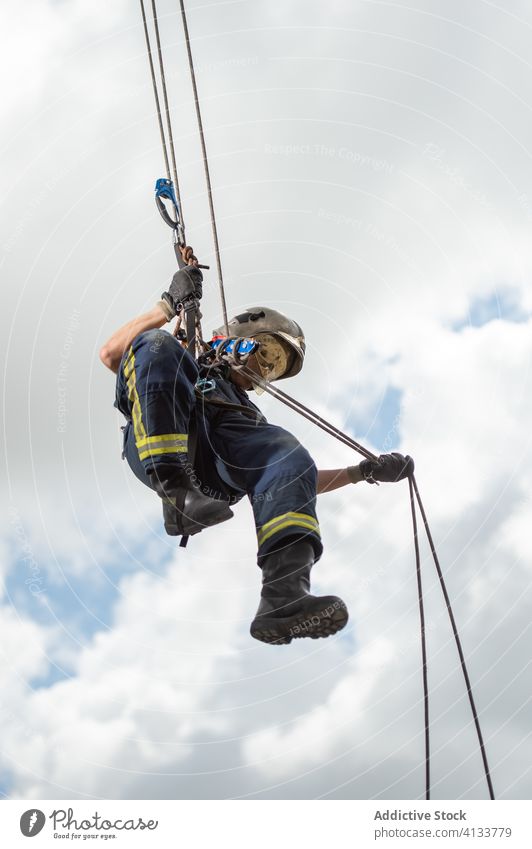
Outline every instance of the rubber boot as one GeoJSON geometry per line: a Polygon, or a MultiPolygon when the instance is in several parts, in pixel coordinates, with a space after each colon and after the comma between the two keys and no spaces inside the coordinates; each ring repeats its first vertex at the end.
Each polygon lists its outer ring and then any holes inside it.
{"type": "Polygon", "coordinates": [[[160,466],[155,467],[149,472],[154,489],[163,501],[163,516],[166,533],[170,535],[187,537],[198,533],[206,528],[227,520],[233,516],[233,512],[230,508],[227,501],[211,498],[203,493],[193,475],[189,475],[185,470],[174,466],[160,466]]]}
{"type": "Polygon", "coordinates": [[[293,639],[306,637],[315,638],[330,636],[343,628],[349,619],[346,604],[337,596],[315,596],[310,593],[310,573],[314,560],[314,550],[311,543],[299,540],[265,557],[262,564],[263,584],[260,604],[250,628],[251,636],[263,642],[277,644],[288,644],[293,639]]]}

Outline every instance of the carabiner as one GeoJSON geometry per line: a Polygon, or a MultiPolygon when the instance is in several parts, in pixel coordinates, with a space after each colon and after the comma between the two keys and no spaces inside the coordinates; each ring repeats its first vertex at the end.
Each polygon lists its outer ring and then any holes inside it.
{"type": "Polygon", "coordinates": [[[214,379],[204,378],[197,381],[194,388],[204,395],[212,391],[216,388],[216,382],[214,379]]]}

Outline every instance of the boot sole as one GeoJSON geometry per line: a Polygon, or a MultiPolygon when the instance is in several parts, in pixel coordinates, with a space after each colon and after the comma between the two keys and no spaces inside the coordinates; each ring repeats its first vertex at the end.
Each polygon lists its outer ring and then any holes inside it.
{"type": "Polygon", "coordinates": [[[335,597],[322,597],[316,605],[310,607],[306,610],[288,617],[261,617],[253,621],[250,628],[251,637],[268,644],[289,644],[292,640],[307,637],[312,639],[325,638],[336,633],[345,627],[349,618],[347,608],[342,600],[335,597]]]}

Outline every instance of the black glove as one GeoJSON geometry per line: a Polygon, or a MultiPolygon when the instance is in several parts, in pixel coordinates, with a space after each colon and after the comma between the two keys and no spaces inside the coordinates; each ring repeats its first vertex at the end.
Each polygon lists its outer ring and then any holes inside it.
{"type": "Polygon", "coordinates": [[[180,310],[181,306],[194,299],[200,300],[202,296],[202,286],[203,276],[199,268],[192,266],[186,266],[175,273],[173,277],[168,291],[163,293],[161,297],[165,302],[169,304],[176,314],[180,310]]]}
{"type": "Polygon", "coordinates": [[[404,456],[394,451],[393,453],[380,455],[376,460],[365,459],[359,464],[359,468],[364,478],[368,483],[387,482],[396,482],[405,478],[413,474],[414,470],[414,460],[408,455],[404,456]]]}

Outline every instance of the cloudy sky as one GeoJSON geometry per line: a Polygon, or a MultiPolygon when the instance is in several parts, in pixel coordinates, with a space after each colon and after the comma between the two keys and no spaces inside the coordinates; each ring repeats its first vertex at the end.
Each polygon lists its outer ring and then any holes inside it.
{"type": "MultiPolygon", "coordinates": [[[[379,798],[412,799],[423,797],[423,709],[416,585],[407,486],[354,487],[320,497],[319,512],[326,552],[314,572],[314,587],[344,597],[352,615],[345,632],[329,640],[273,648],[251,640],[248,631],[261,587],[251,509],[243,502],[230,523],[193,539],[185,552],[165,535],[158,500],[135,480],[120,457],[120,418],[113,408],[114,378],[98,361],[98,349],[117,326],[153,305],[175,269],[170,235],[154,209],[153,184],[164,172],[137,2],[31,0],[5,8],[0,62],[5,80],[1,119],[3,194],[1,231],[3,407],[0,642],[0,793],[11,798],[379,798]]],[[[305,328],[309,350],[304,371],[285,388],[375,450],[411,452],[463,639],[497,796],[529,799],[532,785],[531,695],[532,463],[531,449],[532,165],[532,11],[529,3],[444,0],[318,0],[190,2],[188,10],[210,156],[230,312],[260,303],[292,314],[305,328]]],[[[487,798],[482,765],[445,608],[425,545],[422,550],[430,669],[433,788],[434,798],[487,798]]],[[[214,264],[195,117],[176,2],[159,4],[188,239],[204,262],[214,264]]],[[[291,429],[326,469],[357,463],[355,455],[267,397],[259,402],[270,419],[291,429]]],[[[215,275],[208,275],[203,307],[206,331],[221,323],[215,275]]]]}

